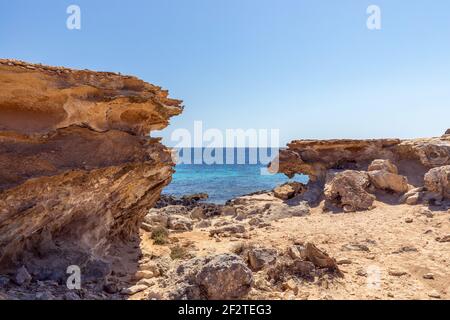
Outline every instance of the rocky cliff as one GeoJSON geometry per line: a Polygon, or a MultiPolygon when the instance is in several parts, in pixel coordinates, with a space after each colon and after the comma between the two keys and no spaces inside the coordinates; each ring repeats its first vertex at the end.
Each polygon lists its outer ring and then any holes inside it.
{"type": "Polygon", "coordinates": [[[4,271],[24,264],[36,279],[58,278],[64,274],[68,265],[79,265],[86,276],[102,276],[109,272],[107,259],[109,247],[119,240],[129,240],[138,234],[139,225],[146,212],[157,200],[163,187],[171,181],[173,166],[170,151],[148,134],[153,130],[159,130],[168,126],[170,117],[182,113],[181,101],[168,98],[168,92],[134,77],[112,73],[75,70],[31,64],[13,60],[0,60],[0,177],[0,269],[4,271]]]}
{"type": "Polygon", "coordinates": [[[390,195],[389,201],[396,200],[413,204],[422,200],[426,202],[433,201],[439,202],[449,198],[450,186],[450,136],[447,131],[442,137],[406,140],[393,139],[355,140],[298,140],[288,144],[288,147],[280,152],[277,166],[271,165],[272,169],[278,167],[279,171],[291,177],[296,174],[304,174],[310,177],[310,189],[320,188],[326,200],[339,206],[349,211],[369,209],[376,198],[385,198],[390,195]]]}

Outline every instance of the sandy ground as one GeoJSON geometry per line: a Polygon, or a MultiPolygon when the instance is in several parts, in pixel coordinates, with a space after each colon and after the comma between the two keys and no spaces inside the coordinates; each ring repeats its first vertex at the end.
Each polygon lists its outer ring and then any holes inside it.
{"type": "MultiPolygon", "coordinates": [[[[335,214],[323,212],[321,207],[313,208],[310,215],[302,217],[291,217],[272,222],[270,226],[260,229],[256,228],[250,231],[250,239],[223,238],[219,241],[210,237],[207,229],[181,233],[171,235],[172,240],[179,241],[180,245],[187,247],[193,255],[198,256],[216,253],[230,252],[239,243],[256,243],[265,247],[277,248],[280,253],[296,241],[303,242],[312,242],[337,260],[345,277],[326,281],[312,282],[302,281],[299,285],[297,294],[291,291],[263,290],[253,289],[247,298],[258,299],[450,299],[450,242],[437,242],[437,238],[450,234],[450,211],[433,211],[434,216],[430,219],[419,212],[422,206],[392,205],[377,202],[375,209],[367,212],[335,214]]],[[[167,255],[171,250],[167,247],[154,245],[145,231],[142,235],[141,250],[146,255],[167,255]]],[[[139,294],[130,298],[137,299],[142,298],[139,294]]],[[[232,219],[220,217],[215,219],[232,219]]]]}

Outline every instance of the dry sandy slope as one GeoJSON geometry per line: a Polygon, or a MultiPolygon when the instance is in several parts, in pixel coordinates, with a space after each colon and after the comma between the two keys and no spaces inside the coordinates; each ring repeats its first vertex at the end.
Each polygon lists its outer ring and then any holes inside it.
{"type": "MultiPolygon", "coordinates": [[[[434,217],[428,218],[418,212],[422,206],[392,205],[377,202],[375,210],[364,212],[335,214],[323,213],[321,207],[313,208],[310,215],[305,217],[291,217],[272,222],[270,227],[250,231],[250,239],[222,238],[220,242],[210,237],[208,230],[197,230],[172,235],[172,238],[178,238],[181,245],[189,245],[192,254],[199,256],[214,253],[230,252],[239,243],[257,243],[265,247],[273,247],[282,252],[295,241],[312,242],[338,260],[350,260],[351,264],[343,264],[339,266],[344,273],[344,277],[310,283],[305,281],[299,284],[299,291],[297,295],[290,291],[253,289],[248,298],[287,299],[433,299],[440,296],[441,299],[450,299],[450,242],[436,242],[437,237],[450,234],[450,213],[446,211],[434,211],[434,217]],[[350,244],[360,244],[368,247],[370,251],[354,251],[342,247],[350,244]],[[424,274],[434,274],[434,279],[425,279],[424,274]],[[400,276],[391,273],[406,273],[400,276]],[[403,247],[405,252],[399,252],[403,247]]],[[[144,253],[162,255],[167,248],[153,245],[145,232],[142,236],[141,248],[144,253]]],[[[132,299],[139,299],[141,295],[135,295],[132,299]]],[[[232,219],[222,217],[218,219],[232,219]]],[[[255,274],[257,280],[259,275],[255,274]]]]}

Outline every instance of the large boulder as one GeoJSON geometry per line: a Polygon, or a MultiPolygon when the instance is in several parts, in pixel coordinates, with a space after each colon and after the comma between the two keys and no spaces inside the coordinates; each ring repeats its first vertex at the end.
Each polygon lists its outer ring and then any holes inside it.
{"type": "Polygon", "coordinates": [[[346,211],[352,211],[367,210],[371,208],[375,199],[375,195],[369,194],[366,190],[370,183],[369,176],[366,172],[350,170],[330,174],[325,185],[325,189],[324,191],[325,197],[328,201],[341,207],[346,211]]]}
{"type": "Polygon", "coordinates": [[[372,162],[368,167],[368,171],[384,171],[395,174],[398,174],[398,168],[388,159],[377,159],[373,161],[372,162]]]}
{"type": "Polygon", "coordinates": [[[372,171],[368,172],[369,177],[372,184],[378,189],[386,190],[390,190],[396,193],[402,194],[408,191],[409,186],[407,178],[403,176],[392,173],[382,170],[378,170],[376,171],[372,171]]]}
{"type": "Polygon", "coordinates": [[[253,276],[252,271],[248,268],[243,259],[236,255],[232,254],[222,254],[216,256],[203,266],[196,277],[196,282],[208,300],[238,299],[243,298],[250,290],[253,284],[253,276]]]}
{"type": "Polygon", "coordinates": [[[407,178],[398,174],[398,170],[396,166],[389,160],[377,159],[372,162],[368,169],[369,171],[368,173],[370,181],[377,189],[388,190],[403,194],[408,191],[409,187],[407,178]]]}
{"type": "Polygon", "coordinates": [[[438,167],[432,169],[425,174],[425,186],[428,191],[436,194],[445,198],[450,198],[450,165],[446,166],[438,167]]]}

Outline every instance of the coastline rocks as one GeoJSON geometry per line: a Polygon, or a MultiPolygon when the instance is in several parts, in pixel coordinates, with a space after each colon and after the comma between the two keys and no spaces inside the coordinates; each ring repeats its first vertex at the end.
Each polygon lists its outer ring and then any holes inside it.
{"type": "Polygon", "coordinates": [[[58,68],[0,59],[0,189],[0,270],[7,270],[23,265],[33,274],[47,275],[52,278],[57,275],[64,277],[67,266],[74,265],[83,266],[83,274],[97,274],[96,262],[108,256],[114,245],[137,238],[140,226],[147,210],[155,204],[163,187],[170,183],[173,170],[173,163],[170,151],[157,140],[148,136],[149,132],[166,128],[170,118],[182,112],[181,101],[168,98],[168,92],[137,78],[110,73],[58,68]]]}
{"type": "Polygon", "coordinates": [[[153,210],[155,212],[165,213],[170,214],[186,214],[191,211],[195,209],[196,211],[199,208],[203,209],[203,217],[206,218],[221,215],[223,206],[218,204],[203,202],[209,198],[207,194],[202,193],[200,194],[188,195],[180,197],[170,196],[166,195],[162,195],[156,204],[153,210]],[[172,212],[172,210],[179,211],[177,212],[172,212]]]}
{"type": "Polygon", "coordinates": [[[370,183],[369,176],[366,172],[347,170],[342,172],[332,173],[328,176],[324,191],[325,197],[328,201],[342,208],[347,212],[362,210],[367,210],[371,208],[376,197],[366,191],[370,183]]]}
{"type": "Polygon", "coordinates": [[[209,198],[208,194],[204,193],[200,193],[198,194],[186,195],[179,198],[173,196],[167,195],[161,195],[160,199],[158,201],[155,206],[155,208],[160,208],[169,206],[174,205],[186,207],[190,207],[195,206],[199,204],[199,202],[203,201],[209,198]]]}
{"type": "MultiPolygon", "coordinates": [[[[408,189],[424,188],[425,174],[431,169],[450,165],[450,135],[446,134],[441,137],[405,140],[395,139],[381,139],[359,140],[344,139],[338,140],[296,140],[288,144],[288,148],[280,151],[278,158],[274,160],[274,165],[269,165],[269,171],[283,173],[292,178],[296,174],[305,174],[309,176],[308,190],[319,190],[317,201],[310,201],[310,204],[319,202],[324,196],[326,200],[333,200],[346,211],[363,210],[370,208],[373,196],[366,192],[374,193],[378,196],[380,201],[395,201],[394,197],[398,197],[398,201],[407,203],[411,205],[432,200],[435,195],[428,195],[424,192],[416,192],[409,194],[408,189]],[[345,171],[363,172],[368,175],[370,184],[366,187],[356,186],[354,178],[344,179],[338,176],[341,183],[348,184],[348,187],[334,185],[330,181],[330,177],[345,171]],[[341,203],[341,194],[361,193],[362,199],[349,200],[353,204],[346,205],[341,203]],[[378,194],[376,190],[386,190],[388,194],[378,194]],[[332,190],[339,188],[348,190],[340,192],[332,190]],[[357,191],[349,192],[356,187],[357,191]],[[408,192],[408,196],[401,195],[408,192]]],[[[446,184],[445,178],[432,178],[431,174],[436,174],[436,169],[428,175],[430,193],[440,193],[442,197],[447,197],[446,184]]]]}
{"type": "Polygon", "coordinates": [[[207,299],[213,300],[230,299],[239,299],[248,294],[253,284],[253,276],[252,271],[248,268],[240,257],[233,254],[222,254],[214,257],[202,267],[199,273],[197,274],[195,282],[205,294],[207,299]]]}

